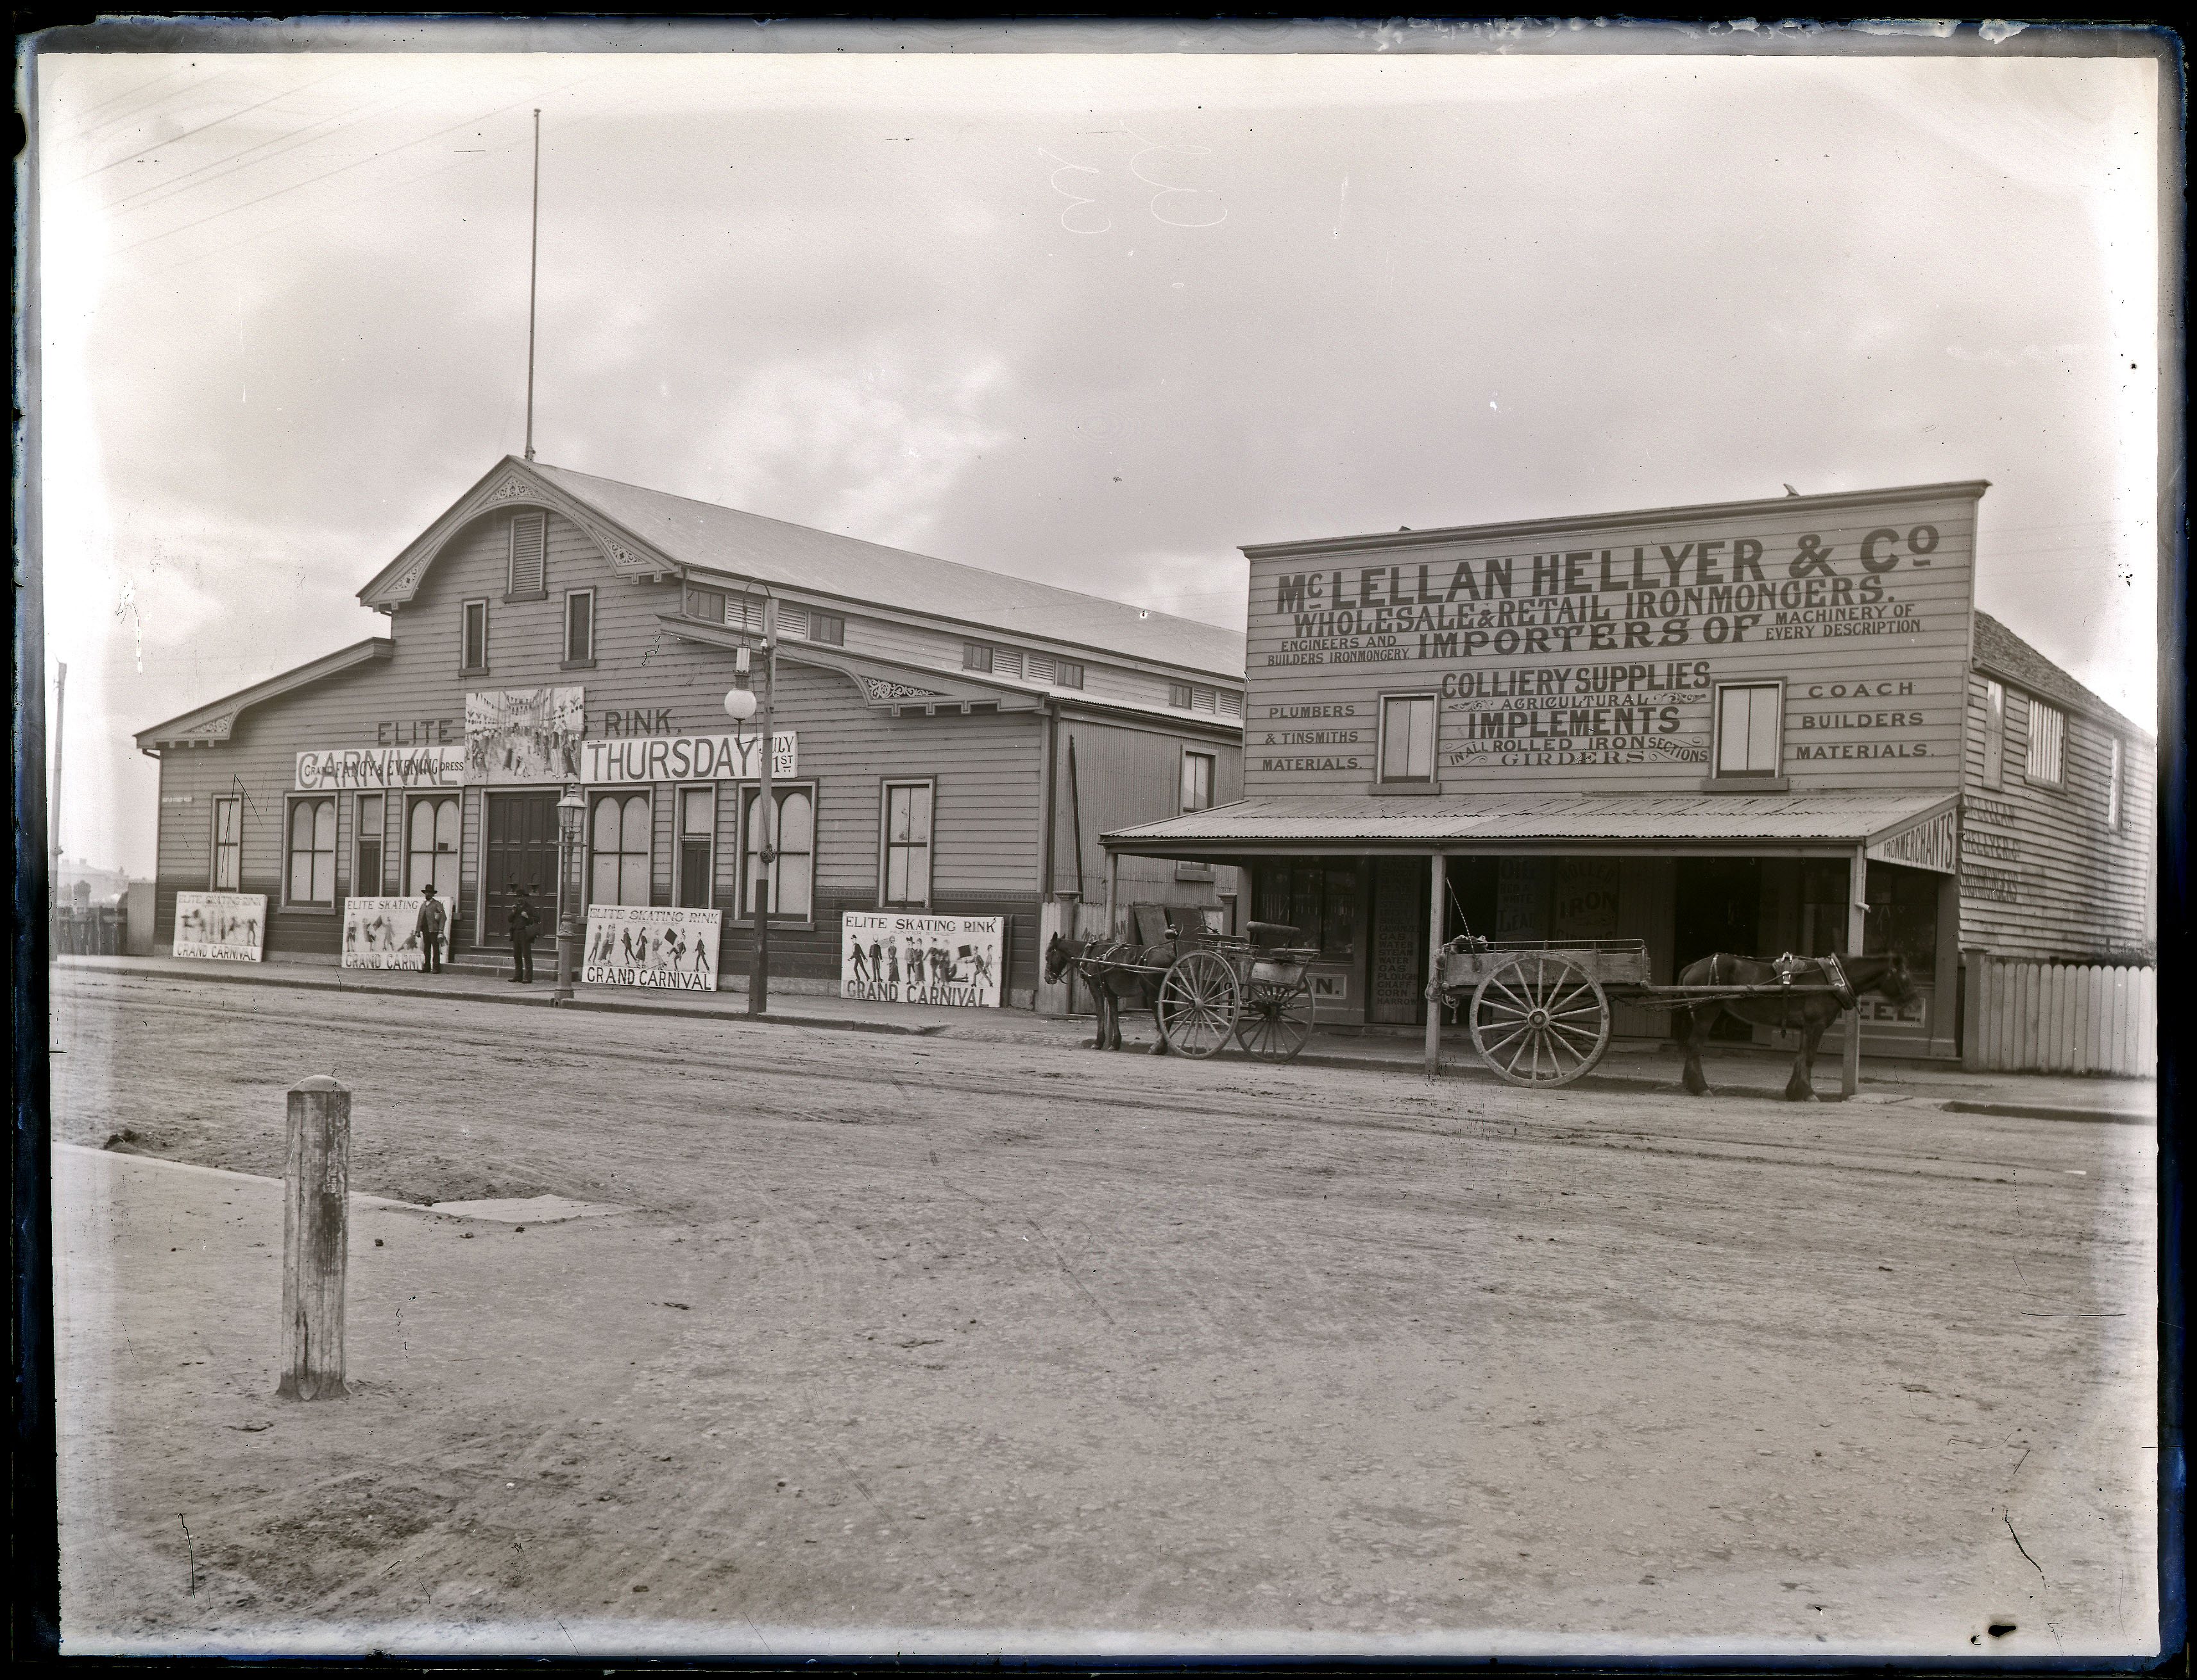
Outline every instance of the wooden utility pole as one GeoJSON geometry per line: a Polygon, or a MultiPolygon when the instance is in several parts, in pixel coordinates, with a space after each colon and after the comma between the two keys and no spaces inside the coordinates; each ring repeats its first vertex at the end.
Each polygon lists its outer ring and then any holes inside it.
{"type": "Polygon", "coordinates": [[[287,1096],[282,1301],[282,1372],[277,1391],[280,1397],[306,1400],[345,1397],[345,1299],[346,1279],[351,1094],[330,1075],[314,1075],[292,1088],[287,1096]]]}
{"type": "Polygon", "coordinates": [[[62,854],[61,821],[62,783],[64,708],[67,667],[64,663],[59,664],[50,736],[52,759],[52,787],[49,813],[49,924],[50,933],[60,901],[60,880],[62,854]]]}
{"type": "MultiPolygon", "coordinates": [[[[1866,943],[1867,882],[1867,854],[1865,846],[1855,847],[1851,866],[1846,948],[1849,955],[1858,957],[1864,952],[1866,943]]],[[[1841,1088],[1843,1096],[1850,1098],[1858,1094],[1862,1018],[1858,997],[1853,1008],[1846,1012],[1846,1036],[1843,1050],[1841,1088]]]]}
{"type": "Polygon", "coordinates": [[[1429,1079],[1441,1073],[1441,1012],[1444,1005],[1440,988],[1443,970],[1442,948],[1446,906],[1446,854],[1438,851],[1430,854],[1430,906],[1428,939],[1429,970],[1424,1049],[1424,1072],[1429,1079]]]}
{"type": "Polygon", "coordinates": [[[763,658],[759,779],[756,815],[756,857],[762,868],[753,889],[756,928],[748,1003],[751,1018],[767,1013],[769,961],[768,918],[771,901],[772,866],[775,860],[776,814],[772,805],[772,775],[774,745],[773,686],[777,626],[777,602],[767,594],[763,605],[763,658]]]}

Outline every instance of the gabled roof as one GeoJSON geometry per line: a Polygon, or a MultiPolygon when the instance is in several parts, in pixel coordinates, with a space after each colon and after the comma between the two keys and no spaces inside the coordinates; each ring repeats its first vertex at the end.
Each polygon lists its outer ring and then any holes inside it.
{"type": "Polygon", "coordinates": [[[272,677],[237,692],[206,704],[176,718],[136,733],[134,739],[141,751],[163,745],[191,745],[228,740],[242,710],[369,662],[391,658],[395,644],[388,638],[370,638],[272,677]]]}
{"type": "Polygon", "coordinates": [[[533,505],[554,508],[586,529],[616,570],[632,575],[689,570],[819,596],[857,610],[865,604],[943,622],[960,631],[1009,635],[1241,681],[1246,667],[1243,634],[1105,599],[541,463],[506,457],[368,584],[360,595],[365,604],[382,608],[409,599],[444,543],[464,525],[497,506],[533,505]]]}
{"type": "Polygon", "coordinates": [[[1974,615],[1975,626],[1974,662],[1977,667],[2032,694],[2116,727],[2133,730],[2148,742],[2152,737],[1991,617],[1978,610],[1974,615]]]}

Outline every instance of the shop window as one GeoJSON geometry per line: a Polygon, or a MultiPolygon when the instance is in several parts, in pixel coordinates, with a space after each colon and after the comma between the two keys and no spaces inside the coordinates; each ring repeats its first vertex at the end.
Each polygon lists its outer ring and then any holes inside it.
{"type": "Polygon", "coordinates": [[[711,899],[716,800],[714,788],[690,788],[679,791],[679,846],[675,901],[681,907],[709,907],[711,899]]]}
{"type": "Polygon", "coordinates": [[[510,526],[507,600],[539,600],[546,598],[546,514],[540,512],[515,513],[510,526]]]}
{"type": "Polygon", "coordinates": [[[1719,685],[1717,691],[1716,741],[1713,764],[1717,778],[1769,778],[1778,774],[1782,742],[1782,683],[1719,685]]]}
{"type": "Polygon", "coordinates": [[[1381,711],[1380,779],[1388,783],[1432,783],[1435,766],[1435,701],[1432,695],[1384,697],[1381,711]]]}
{"type": "Polygon", "coordinates": [[[1801,955],[1817,957],[1847,953],[1849,864],[1843,860],[1806,860],[1802,868],[1801,918],[1801,955]]]}
{"type": "Polygon", "coordinates": [[[927,907],[930,899],[933,787],[932,783],[886,783],[884,791],[884,878],[880,901],[883,907],[920,909],[927,907]]]}
{"type": "Polygon", "coordinates": [[[1296,927],[1301,942],[1319,947],[1324,961],[1348,961],[1356,957],[1356,916],[1359,886],[1357,866],[1304,861],[1260,865],[1255,872],[1254,919],[1296,927]]]}
{"type": "Polygon", "coordinates": [[[652,798],[646,793],[615,794],[598,795],[593,802],[589,821],[590,878],[589,903],[646,906],[650,901],[652,798]]]}
{"type": "Polygon", "coordinates": [[[1085,688],[1085,668],[1081,663],[1064,660],[1055,661],[1052,684],[1058,687],[1079,690],[1085,688]]]}
{"type": "Polygon", "coordinates": [[[1923,986],[1934,983],[1938,933],[1938,909],[1942,875],[1884,863],[1871,864],[1864,878],[1869,912],[1865,918],[1864,954],[1898,954],[1904,958],[1912,980],[1923,986]]]}
{"type": "Polygon", "coordinates": [[[1986,679],[1984,686],[1985,720],[1980,783],[1985,789],[1997,790],[2003,788],[2005,733],[2005,691],[2002,683],[1986,679]]]}
{"type": "Polygon", "coordinates": [[[2062,762],[2066,715],[2056,708],[2032,698],[2028,704],[2028,743],[2025,773],[2027,782],[2055,789],[2062,786],[2062,762]]]}
{"type": "Polygon", "coordinates": [[[333,907],[336,839],[336,801],[331,797],[293,800],[289,811],[289,847],[285,901],[293,906],[333,907]]]}
{"type": "Polygon", "coordinates": [[[845,621],[843,616],[810,609],[808,614],[808,639],[812,641],[835,646],[843,646],[845,639],[845,621]]]}
{"type": "Polygon", "coordinates": [[[351,887],[351,895],[364,897],[378,896],[382,890],[382,853],[384,843],[385,796],[378,794],[357,795],[354,815],[354,856],[351,887]]]}
{"type": "Polygon", "coordinates": [[[568,591],[565,597],[565,635],[563,664],[565,668],[594,665],[595,658],[595,590],[590,589],[568,591]]]}
{"type": "Polygon", "coordinates": [[[1188,813],[1207,809],[1214,804],[1216,756],[1209,753],[1185,750],[1182,758],[1180,811],[1188,813]]]}
{"type": "Polygon", "coordinates": [[[488,669],[488,600],[478,600],[464,602],[461,608],[461,669],[465,674],[484,673],[488,669]]]}
{"type": "Polygon", "coordinates": [[[2107,796],[2107,824],[2111,831],[2120,832],[2125,829],[2125,746],[2122,739],[2115,735],[2109,739],[2109,760],[2107,796]]]}
{"type": "Polygon", "coordinates": [[[965,643],[963,652],[963,669],[989,674],[994,669],[994,651],[989,646],[977,643],[965,643]]]}
{"type": "Polygon", "coordinates": [[[683,611],[686,617],[720,624],[727,621],[728,596],[725,592],[689,584],[684,590],[683,611]]]}
{"type": "Polygon", "coordinates": [[[209,881],[210,891],[233,891],[241,890],[241,798],[234,797],[220,797],[213,801],[212,857],[209,881]]]}
{"type": "Polygon", "coordinates": [[[812,916],[814,832],[814,798],[813,786],[773,788],[773,802],[777,808],[776,831],[772,838],[775,856],[767,867],[762,861],[757,808],[758,790],[751,786],[743,790],[742,916],[753,917],[754,884],[768,878],[771,919],[804,923],[812,916]]]}
{"type": "Polygon", "coordinates": [[[405,895],[419,896],[424,886],[431,880],[455,916],[459,883],[461,802],[457,795],[414,797],[407,816],[405,895]]]}

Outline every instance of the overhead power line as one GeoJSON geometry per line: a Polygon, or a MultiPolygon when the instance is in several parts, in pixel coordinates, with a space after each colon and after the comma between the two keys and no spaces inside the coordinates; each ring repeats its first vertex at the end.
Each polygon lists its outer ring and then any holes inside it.
{"type": "Polygon", "coordinates": [[[232,121],[292,94],[306,91],[342,73],[339,70],[296,89],[283,89],[239,111],[230,112],[181,134],[148,144],[130,154],[81,174],[66,184],[73,185],[119,166],[154,150],[175,145],[224,123],[232,121]]]}

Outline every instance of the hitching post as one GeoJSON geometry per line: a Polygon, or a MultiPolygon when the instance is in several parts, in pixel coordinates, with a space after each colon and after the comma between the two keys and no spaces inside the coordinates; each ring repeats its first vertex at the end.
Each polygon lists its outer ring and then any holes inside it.
{"type": "MultiPolygon", "coordinates": [[[[1847,954],[1857,957],[1863,953],[1867,941],[1866,918],[1867,855],[1865,845],[1855,847],[1851,868],[1847,954]]],[[[1853,1009],[1847,1012],[1846,1034],[1842,1061],[1841,1095],[1850,1098],[1858,1094],[1862,1017],[1858,997],[1853,1009]]]]}
{"type": "Polygon", "coordinates": [[[1427,1077],[1439,1076],[1441,1069],[1442,947],[1445,918],[1446,855],[1437,851],[1430,858],[1430,905],[1429,934],[1429,981],[1427,989],[1427,1014],[1424,1056],[1427,1077]]]}
{"type": "Polygon", "coordinates": [[[291,1089],[287,1097],[282,1298],[283,1347],[279,1396],[301,1400],[345,1397],[345,1325],[351,1096],[346,1088],[328,1075],[314,1075],[291,1089]]]}

